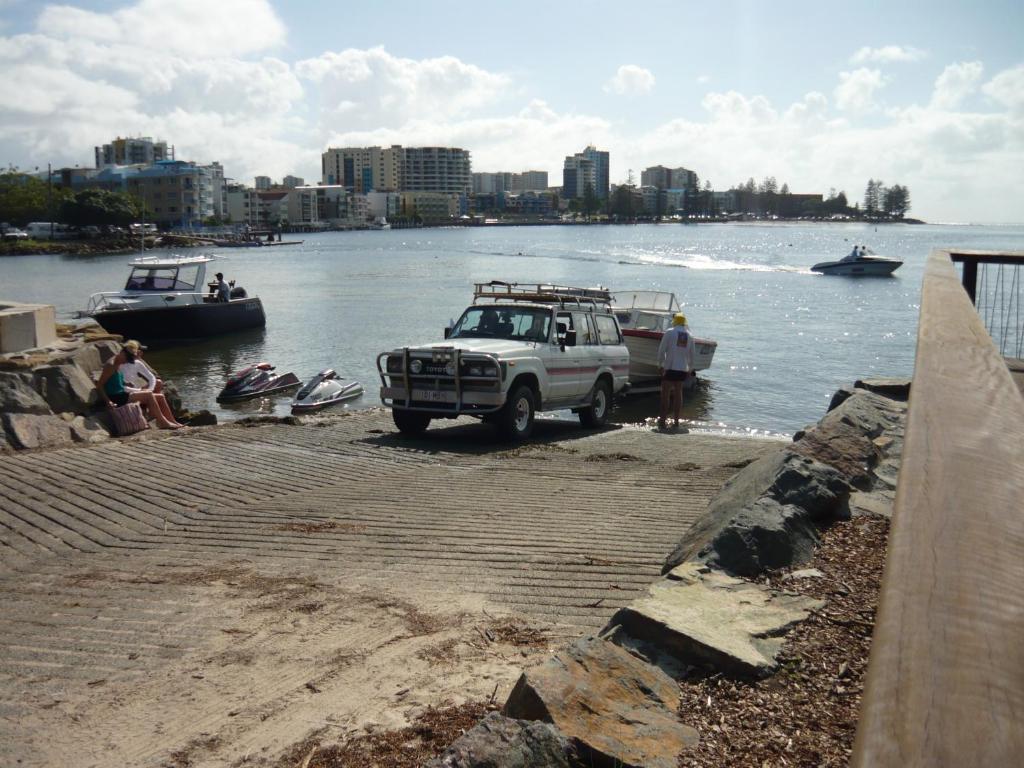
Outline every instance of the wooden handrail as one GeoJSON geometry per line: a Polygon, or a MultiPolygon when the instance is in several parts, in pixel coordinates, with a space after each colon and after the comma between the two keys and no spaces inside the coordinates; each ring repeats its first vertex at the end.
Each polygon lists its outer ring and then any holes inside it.
{"type": "Polygon", "coordinates": [[[925,270],[914,376],[888,551],[852,765],[864,767],[1010,766],[1024,761],[1024,400],[959,281],[948,250],[931,253],[925,270]]]}

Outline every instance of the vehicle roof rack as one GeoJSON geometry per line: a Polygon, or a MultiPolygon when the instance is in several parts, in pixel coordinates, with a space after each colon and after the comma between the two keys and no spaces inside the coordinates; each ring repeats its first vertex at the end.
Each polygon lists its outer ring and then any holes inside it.
{"type": "Polygon", "coordinates": [[[607,309],[611,303],[611,292],[604,287],[590,288],[583,288],[540,283],[518,283],[493,280],[487,283],[474,283],[474,304],[483,299],[495,301],[517,301],[535,303],[577,306],[590,305],[607,309]]]}

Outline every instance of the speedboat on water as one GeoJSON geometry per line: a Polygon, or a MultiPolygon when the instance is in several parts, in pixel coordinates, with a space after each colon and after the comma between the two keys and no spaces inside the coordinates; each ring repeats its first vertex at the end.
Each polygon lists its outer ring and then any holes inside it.
{"type": "Polygon", "coordinates": [[[850,276],[889,276],[904,263],[898,260],[879,256],[866,247],[862,247],[855,258],[851,255],[837,261],[820,262],[811,267],[812,271],[827,275],[850,276]]]}
{"type": "Polygon", "coordinates": [[[182,257],[139,257],[129,262],[131,270],[123,291],[93,293],[80,316],[93,318],[108,332],[150,343],[166,343],[209,337],[237,331],[264,327],[266,322],[262,303],[258,297],[249,297],[243,287],[233,287],[229,301],[218,301],[205,281],[207,264],[215,259],[209,255],[182,257]]]}
{"type": "Polygon", "coordinates": [[[218,402],[231,402],[266,396],[291,389],[302,384],[297,376],[292,372],[281,374],[274,374],[275,367],[265,361],[245,368],[229,377],[225,386],[216,398],[218,402]]]}
{"type": "MultiPolygon", "coordinates": [[[[632,387],[654,384],[659,380],[658,350],[664,333],[672,327],[673,316],[682,310],[674,294],[670,292],[646,290],[615,291],[612,295],[612,309],[617,319],[630,355],[629,378],[632,387]]],[[[694,345],[693,359],[695,372],[708,369],[711,365],[717,346],[717,341],[693,337],[694,345]]],[[[695,383],[695,378],[691,377],[690,381],[695,383]]]]}
{"type": "Polygon", "coordinates": [[[363,387],[359,382],[342,380],[333,369],[325,369],[313,377],[299,390],[294,399],[291,406],[293,412],[306,412],[319,409],[356,398],[363,394],[363,387]]]}

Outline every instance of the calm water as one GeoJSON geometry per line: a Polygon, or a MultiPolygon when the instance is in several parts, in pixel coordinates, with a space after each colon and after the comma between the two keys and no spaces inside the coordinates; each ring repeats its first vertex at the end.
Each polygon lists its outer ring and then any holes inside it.
{"type": "MultiPolygon", "coordinates": [[[[912,371],[923,264],[936,247],[1022,248],[1024,227],[822,225],[818,224],[666,225],[572,226],[377,231],[307,235],[303,247],[230,250],[218,269],[263,300],[268,319],[266,330],[148,354],[147,360],[165,377],[176,382],[189,409],[208,408],[226,419],[253,413],[288,413],[288,395],[225,408],[214,401],[229,372],[264,359],[305,379],[327,366],[363,383],[367,393],[349,408],[379,405],[375,355],[392,347],[441,339],[443,326],[469,303],[473,283],[495,279],[673,291],[680,298],[694,333],[720,342],[704,391],[687,404],[687,416],[717,429],[790,433],[821,417],[834,389],[866,376],[909,376],[912,371]],[[811,264],[844,256],[855,242],[906,262],[891,279],[854,279],[819,276],[809,271],[811,264]]],[[[87,257],[40,256],[0,258],[0,299],[55,304],[60,318],[70,318],[93,292],[121,289],[127,276],[126,256],[87,257]]],[[[626,421],[652,415],[657,406],[648,398],[630,404],[620,413],[626,421]]]]}

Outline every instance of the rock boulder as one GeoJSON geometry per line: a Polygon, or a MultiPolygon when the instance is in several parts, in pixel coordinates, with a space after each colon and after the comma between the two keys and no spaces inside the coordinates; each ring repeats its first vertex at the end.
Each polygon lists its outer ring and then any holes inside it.
{"type": "Polygon", "coordinates": [[[0,372],[0,413],[25,413],[41,415],[51,414],[51,409],[47,403],[32,386],[32,377],[28,374],[9,372],[0,372]]]}
{"type": "Polygon", "coordinates": [[[78,366],[70,364],[37,367],[32,371],[35,388],[54,412],[69,412],[77,414],[85,414],[91,412],[100,398],[94,384],[78,366]]]}
{"type": "Polygon", "coordinates": [[[19,449],[52,448],[70,446],[74,441],[70,423],[59,416],[10,413],[5,413],[2,417],[2,423],[10,444],[19,449]]]}
{"type": "Polygon", "coordinates": [[[815,527],[817,523],[848,514],[846,503],[850,488],[838,471],[817,461],[798,455],[787,448],[758,459],[733,476],[709,505],[706,512],[682,538],[663,566],[663,575],[687,560],[696,559],[719,566],[736,574],[753,575],[768,567],[775,568],[801,563],[810,557],[816,538],[815,527]]]}
{"type": "Polygon", "coordinates": [[[680,722],[676,713],[679,702],[679,692],[676,683],[662,671],[641,661],[617,645],[595,638],[584,638],[557,654],[546,662],[522,674],[502,711],[507,717],[552,723],[574,745],[584,765],[648,768],[675,768],[680,754],[696,745],[698,740],[696,731],[680,722]]]}
{"type": "Polygon", "coordinates": [[[554,726],[543,722],[531,722],[509,718],[497,713],[490,713],[476,726],[452,744],[442,756],[427,763],[426,768],[569,768],[572,749],[568,741],[554,726]]]}
{"type": "Polygon", "coordinates": [[[685,563],[651,586],[648,595],[617,611],[606,628],[614,642],[630,647],[638,641],[646,655],[669,656],[679,666],[710,667],[726,674],[753,678],[767,676],[778,669],[777,656],[783,645],[786,632],[824,604],[820,601],[770,589],[695,563],[685,563]]]}

